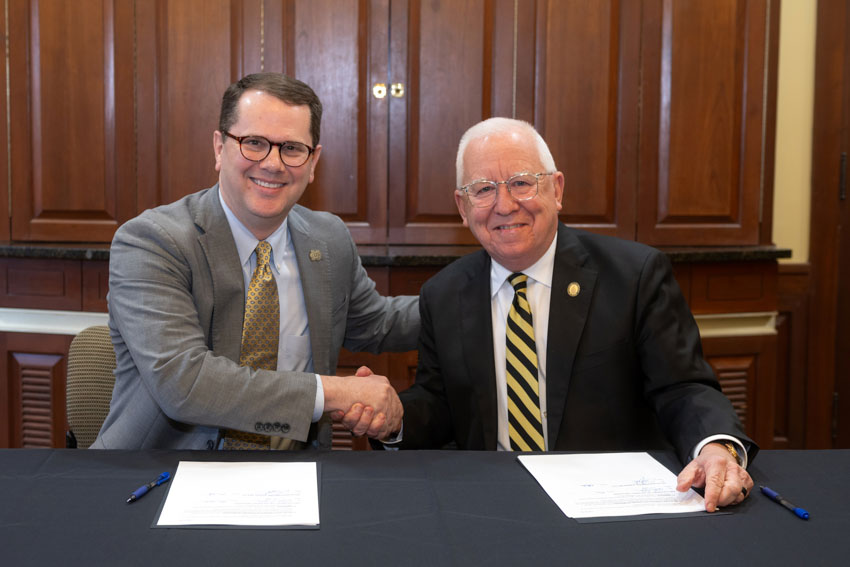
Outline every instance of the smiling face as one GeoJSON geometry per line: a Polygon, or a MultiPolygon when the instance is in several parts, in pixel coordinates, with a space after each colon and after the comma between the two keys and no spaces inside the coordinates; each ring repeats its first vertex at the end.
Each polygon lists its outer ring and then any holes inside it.
{"type": "MultiPolygon", "coordinates": [[[[260,162],[253,162],[242,156],[238,142],[217,130],[214,134],[214,149],[221,193],[225,202],[239,220],[261,241],[277,229],[313,179],[315,168],[321,154],[321,146],[317,146],[308,161],[297,168],[282,164],[277,146],[273,147],[268,156],[260,162]]],[[[263,91],[249,90],[244,93],[237,104],[237,119],[230,128],[229,133],[239,137],[251,135],[262,136],[273,142],[296,141],[311,146],[310,111],[308,106],[292,106],[263,91]]]]}
{"type": "MultiPolygon", "coordinates": [[[[489,207],[472,207],[463,192],[455,191],[455,200],[464,223],[494,260],[511,271],[522,271],[536,262],[547,250],[557,232],[558,214],[562,207],[564,177],[560,171],[552,175],[539,177],[537,197],[524,201],[517,201],[510,194],[504,184],[499,185],[495,203],[489,207]]],[[[546,172],[542,164],[534,141],[527,133],[513,132],[499,132],[469,141],[463,156],[463,184],[480,179],[503,181],[520,172],[539,173],[546,172]]]]}

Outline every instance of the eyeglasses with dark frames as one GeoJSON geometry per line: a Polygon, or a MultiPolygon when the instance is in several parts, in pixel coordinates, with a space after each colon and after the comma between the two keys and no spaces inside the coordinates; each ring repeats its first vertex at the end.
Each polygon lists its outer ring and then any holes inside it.
{"type": "Polygon", "coordinates": [[[224,135],[238,141],[242,156],[251,161],[261,162],[269,155],[273,146],[278,146],[281,161],[288,167],[298,167],[304,164],[316,149],[300,142],[286,141],[275,143],[261,136],[252,135],[246,136],[235,136],[225,130],[224,135]]]}
{"type": "Polygon", "coordinates": [[[539,177],[555,174],[552,172],[533,173],[521,172],[513,175],[505,181],[498,181],[483,179],[476,180],[466,185],[459,187],[458,191],[464,192],[468,200],[473,207],[490,207],[495,203],[499,185],[504,184],[512,197],[519,201],[530,200],[538,194],[539,177]]]}

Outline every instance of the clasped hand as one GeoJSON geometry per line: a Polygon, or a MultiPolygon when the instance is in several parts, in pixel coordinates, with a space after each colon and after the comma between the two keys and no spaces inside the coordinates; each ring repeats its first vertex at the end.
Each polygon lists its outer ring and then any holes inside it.
{"type": "Polygon", "coordinates": [[[373,374],[369,367],[361,366],[353,376],[345,377],[322,377],[325,390],[325,411],[330,411],[333,421],[340,422],[356,436],[366,435],[371,438],[385,439],[400,429],[403,415],[403,408],[396,392],[386,377],[373,374]]]}

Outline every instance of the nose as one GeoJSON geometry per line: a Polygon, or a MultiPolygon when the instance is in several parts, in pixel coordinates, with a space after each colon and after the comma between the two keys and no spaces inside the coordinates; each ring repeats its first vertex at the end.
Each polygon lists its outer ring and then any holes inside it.
{"type": "Polygon", "coordinates": [[[518,203],[511,194],[506,183],[500,183],[497,185],[496,196],[496,201],[494,204],[494,210],[497,214],[504,215],[510,214],[518,208],[518,203]]]}
{"type": "Polygon", "coordinates": [[[278,146],[272,146],[269,153],[260,163],[261,168],[270,171],[280,171],[286,169],[286,165],[283,163],[278,146]]]}

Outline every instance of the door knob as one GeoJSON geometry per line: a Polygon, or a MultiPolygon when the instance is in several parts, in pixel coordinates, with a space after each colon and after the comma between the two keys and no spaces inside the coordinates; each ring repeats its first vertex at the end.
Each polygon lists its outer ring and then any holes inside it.
{"type": "Polygon", "coordinates": [[[373,85],[372,90],[373,96],[378,99],[384,99],[387,93],[387,88],[386,84],[382,83],[377,83],[373,85]]]}

